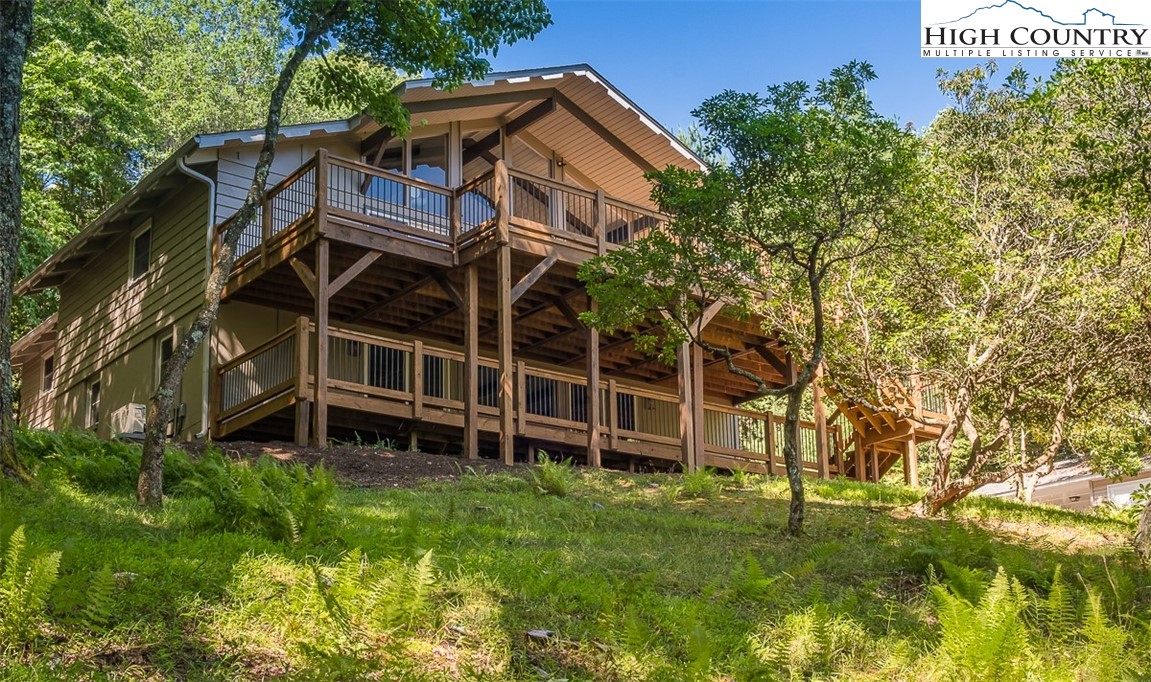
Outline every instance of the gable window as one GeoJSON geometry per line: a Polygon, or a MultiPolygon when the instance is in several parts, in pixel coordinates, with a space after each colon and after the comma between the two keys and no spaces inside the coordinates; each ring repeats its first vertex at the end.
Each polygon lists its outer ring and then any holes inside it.
{"type": "Polygon", "coordinates": [[[42,392],[47,393],[52,390],[54,383],[54,356],[47,356],[44,361],[42,384],[41,388],[42,392]]]}
{"type": "Polygon", "coordinates": [[[88,392],[88,403],[87,428],[96,428],[99,423],[99,413],[100,405],[101,385],[99,381],[93,381],[89,383],[88,392]]]}
{"type": "Polygon", "coordinates": [[[144,226],[134,233],[132,237],[130,253],[130,280],[136,280],[149,272],[151,261],[151,245],[152,239],[151,220],[145,222],[144,226]]]}

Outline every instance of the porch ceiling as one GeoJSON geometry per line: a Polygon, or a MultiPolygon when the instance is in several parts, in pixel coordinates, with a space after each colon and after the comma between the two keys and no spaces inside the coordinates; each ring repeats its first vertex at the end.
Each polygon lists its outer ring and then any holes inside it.
{"type": "MultiPolygon", "coordinates": [[[[457,347],[464,337],[464,317],[455,300],[464,290],[462,269],[443,270],[390,253],[375,262],[336,295],[329,304],[332,323],[343,327],[385,331],[391,336],[431,338],[457,347]]],[[[557,263],[513,305],[513,355],[518,359],[533,360],[580,370],[586,363],[586,333],[573,317],[588,309],[586,295],[573,266],[557,263]]],[[[641,353],[635,348],[630,331],[600,335],[602,376],[675,387],[677,380],[676,369],[641,353]]],[[[783,376],[755,350],[757,346],[771,353],[779,353],[755,323],[720,317],[713,321],[705,334],[708,341],[733,348],[739,365],[782,386],[783,376]]],[[[238,290],[232,298],[311,316],[314,306],[311,296],[290,264],[283,263],[238,290]]],[[[479,259],[480,348],[485,354],[494,355],[497,350],[497,284],[494,258],[479,259]]],[[[711,399],[737,404],[755,396],[755,384],[730,373],[722,361],[709,357],[705,359],[705,394],[711,399]]],[[[331,242],[331,275],[336,278],[366,252],[351,245],[331,242]]],[[[538,257],[515,251],[512,261],[513,282],[519,280],[541,261],[538,257]]],[[[298,253],[299,259],[315,271],[314,245],[298,253]]]]}

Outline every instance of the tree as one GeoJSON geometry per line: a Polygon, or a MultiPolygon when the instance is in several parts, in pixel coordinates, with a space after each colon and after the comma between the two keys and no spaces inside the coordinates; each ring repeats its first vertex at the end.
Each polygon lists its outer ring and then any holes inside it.
{"type": "MultiPolygon", "coordinates": [[[[152,121],[140,83],[140,61],[132,52],[121,21],[100,4],[79,0],[61,0],[40,4],[35,14],[26,63],[21,109],[20,136],[23,193],[21,251],[16,281],[26,276],[128,189],[142,171],[140,151],[153,135],[152,121]]],[[[56,307],[55,291],[17,299],[9,319],[14,335],[19,336],[49,316],[56,307]]]]}
{"type": "MultiPolygon", "coordinates": [[[[1061,169],[1067,184],[1081,201],[1089,205],[1105,207],[1126,230],[1119,257],[1135,263],[1147,263],[1151,258],[1151,131],[1146,124],[1151,114],[1151,74],[1144,64],[1131,60],[1064,60],[1058,64],[1046,95],[1048,108],[1061,113],[1062,133],[1072,150],[1061,169]]],[[[1129,282],[1136,297],[1137,313],[1143,337],[1151,336],[1151,279],[1145,277],[1129,282]]],[[[1124,374],[1120,388],[1124,394],[1140,402],[1145,410],[1151,396],[1145,371],[1141,367],[1124,374]]],[[[1136,535],[1136,549],[1145,561],[1151,561],[1151,505],[1147,505],[1142,513],[1136,535]]],[[[1134,426],[1136,448],[1135,459],[1147,455],[1146,425],[1134,426]]]]}
{"type": "MultiPolygon", "coordinates": [[[[1132,294],[1147,275],[1145,261],[1123,256],[1133,232],[1110,213],[1077,203],[1062,189],[1059,162],[1070,150],[1057,122],[1061,112],[1046,105],[1023,70],[1016,69],[997,87],[991,86],[992,65],[941,77],[941,86],[956,102],[939,116],[925,136],[939,205],[932,239],[904,252],[904,263],[888,272],[867,274],[871,294],[853,297],[847,328],[855,340],[852,367],[839,367],[839,375],[858,392],[876,384],[876,376],[917,373],[945,397],[947,416],[935,446],[936,466],[920,509],[933,515],[984,484],[1009,480],[1023,473],[1050,471],[1072,425],[1113,404],[1124,378],[1133,374],[1146,347],[1137,300],[1132,294]],[[1026,430],[1029,447],[1018,457],[1010,445],[1021,427],[1026,430]]],[[[880,407],[898,412],[899,407],[886,403],[880,407]]]]}
{"type": "Polygon", "coordinates": [[[264,139],[247,197],[223,235],[207,280],[202,307],[166,365],[158,388],[148,404],[141,469],[137,489],[138,503],[149,507],[162,505],[163,449],[175,391],[194,352],[208,336],[217,317],[222,292],[231,272],[239,239],[262,200],[275,151],[285,101],[298,72],[308,56],[314,52],[322,58],[321,73],[316,82],[318,99],[364,107],[381,123],[403,136],[409,129],[408,115],[397,95],[357,67],[366,62],[385,65],[403,73],[433,72],[436,86],[449,88],[486,75],[490,64],[484,56],[496,52],[501,45],[534,36],[552,21],[542,0],[507,0],[497,3],[474,3],[467,0],[396,0],[385,4],[363,0],[289,0],[284,3],[284,19],[299,35],[281,70],[270,98],[264,131],[264,139]]]}
{"type": "Polygon", "coordinates": [[[797,429],[804,395],[824,362],[829,328],[836,323],[825,315],[825,281],[847,265],[879,253],[910,236],[918,222],[914,194],[919,175],[918,143],[914,135],[875,113],[864,87],[876,77],[868,64],[855,62],[836,69],[813,88],[799,82],[769,87],[765,95],[725,92],[708,100],[693,112],[704,134],[707,157],[727,161],[705,173],[672,167],[649,175],[655,182],[651,197],[672,218],[662,230],[587,264],[581,273],[600,309],[585,314],[590,323],[604,330],[627,329],[653,319],[657,331],[635,335],[640,348],[670,361],[683,344],[692,342],[725,361],[728,371],[754,382],[762,396],[786,397],[784,454],[791,493],[788,532],[800,534],[804,517],[804,495],[797,429]],[[782,388],[773,388],[767,380],[737,365],[731,348],[707,342],[702,332],[701,306],[712,301],[723,301],[729,314],[762,317],[765,329],[786,343],[798,368],[794,381],[782,388]]]}
{"type": "MultiPolygon", "coordinates": [[[[18,266],[22,200],[20,145],[20,104],[22,95],[24,67],[32,28],[33,0],[13,0],[0,4],[0,84],[0,320],[8,320],[11,312],[13,292],[18,266]]],[[[13,415],[14,397],[11,358],[11,324],[0,324],[0,475],[26,480],[28,474],[15,447],[13,415]]]]}

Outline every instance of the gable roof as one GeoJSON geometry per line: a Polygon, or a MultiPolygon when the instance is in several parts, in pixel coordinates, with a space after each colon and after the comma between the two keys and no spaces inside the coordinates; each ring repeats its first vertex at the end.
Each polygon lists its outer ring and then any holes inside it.
{"type": "MultiPolygon", "coordinates": [[[[641,172],[673,165],[704,169],[705,162],[586,63],[537,69],[494,73],[450,91],[435,89],[433,79],[416,79],[399,84],[395,90],[418,121],[434,123],[460,115],[461,108],[474,118],[509,118],[537,101],[554,101],[556,113],[532,124],[531,136],[559,154],[597,185],[613,187],[613,193],[624,198],[646,197],[649,188],[641,172]]],[[[15,295],[27,295],[57,286],[117,239],[128,233],[139,219],[191,178],[181,177],[178,163],[198,151],[254,144],[264,141],[263,128],[196,135],[175,151],[141,181],[16,286],[15,295]]],[[[353,134],[366,138],[382,128],[372,118],[361,114],[350,119],[282,126],[279,133],[280,140],[353,134]]]]}

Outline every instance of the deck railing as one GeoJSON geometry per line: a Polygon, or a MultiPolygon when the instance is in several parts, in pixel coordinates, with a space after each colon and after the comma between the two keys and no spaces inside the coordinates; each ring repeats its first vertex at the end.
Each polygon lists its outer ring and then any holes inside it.
{"type": "MultiPolygon", "coordinates": [[[[458,250],[483,230],[495,227],[502,210],[512,228],[580,242],[601,251],[642,238],[664,222],[667,217],[641,206],[516,169],[509,169],[501,162],[486,173],[455,188],[443,187],[356,161],[334,157],[323,150],[270,189],[241,233],[236,251],[236,268],[245,267],[258,257],[265,260],[270,250],[301,226],[311,223],[319,215],[325,220],[341,220],[394,233],[404,233],[411,238],[458,250]]],[[[236,218],[232,216],[216,227],[217,246],[236,218]]]]}
{"type": "MultiPolygon", "coordinates": [[[[330,328],[328,346],[328,402],[369,411],[386,404],[410,418],[436,421],[439,415],[464,412],[464,356],[458,350],[429,346],[418,340],[402,340],[341,328],[330,328]]],[[[223,435],[246,424],[245,415],[268,415],[267,407],[286,409],[285,399],[306,400],[312,398],[316,325],[301,316],[295,325],[250,351],[216,368],[215,419],[223,435]]],[[[680,459],[680,414],[677,394],[607,379],[599,385],[601,431],[613,450],[640,452],[654,457],[672,460],[680,459]]],[[[564,435],[587,430],[587,381],[584,375],[518,361],[513,369],[516,432],[542,440],[571,441],[564,435]]],[[[783,417],[709,404],[704,409],[705,446],[709,461],[724,467],[757,462],[763,470],[782,470],[783,417]]],[[[478,363],[477,389],[479,414],[498,415],[498,367],[494,358],[482,357],[478,363]]],[[[805,469],[816,469],[815,423],[801,422],[801,448],[805,469]]],[[[829,426],[831,443],[838,442],[838,425],[829,426]]]]}

